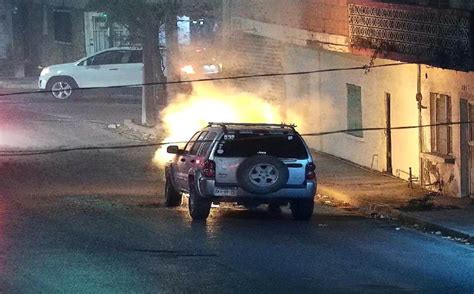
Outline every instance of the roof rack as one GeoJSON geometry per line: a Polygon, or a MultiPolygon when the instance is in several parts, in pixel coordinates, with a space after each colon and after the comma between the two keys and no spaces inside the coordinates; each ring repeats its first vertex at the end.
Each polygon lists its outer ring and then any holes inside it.
{"type": "Polygon", "coordinates": [[[226,131],[227,131],[227,127],[232,126],[241,126],[258,127],[260,126],[265,127],[269,127],[280,128],[285,129],[283,128],[290,129],[296,132],[295,128],[298,127],[294,124],[287,124],[283,123],[279,124],[257,123],[240,123],[220,122],[208,122],[208,127],[216,126],[220,126],[221,127],[226,131]]]}

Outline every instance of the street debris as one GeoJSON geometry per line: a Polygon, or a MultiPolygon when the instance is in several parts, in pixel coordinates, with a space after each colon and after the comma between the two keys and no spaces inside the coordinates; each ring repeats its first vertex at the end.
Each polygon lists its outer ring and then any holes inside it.
{"type": "Polygon", "coordinates": [[[425,211],[430,210],[433,208],[434,204],[432,197],[432,195],[428,194],[421,198],[413,199],[408,201],[406,205],[402,206],[400,209],[403,211],[425,211]]]}

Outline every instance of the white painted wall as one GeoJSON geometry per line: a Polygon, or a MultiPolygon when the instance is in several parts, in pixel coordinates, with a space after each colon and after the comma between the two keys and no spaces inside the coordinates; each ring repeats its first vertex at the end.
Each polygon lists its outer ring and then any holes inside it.
{"type": "MultiPolygon", "coordinates": [[[[309,133],[342,130],[347,129],[347,83],[358,85],[362,88],[363,127],[385,127],[385,93],[390,93],[392,98],[392,126],[418,126],[418,111],[415,97],[417,90],[417,64],[372,69],[366,75],[363,70],[355,71],[342,71],[314,74],[307,76],[288,76],[284,78],[286,94],[285,103],[288,110],[287,120],[298,124],[301,133],[309,133]]],[[[283,64],[284,72],[308,71],[324,69],[356,67],[367,65],[370,61],[370,57],[360,57],[350,54],[347,47],[348,41],[345,37],[312,32],[240,18],[233,18],[232,28],[252,34],[279,41],[286,44],[283,64]],[[307,45],[308,41],[315,44],[321,44],[321,48],[312,48],[307,45]]],[[[363,139],[345,133],[306,138],[311,147],[316,149],[380,171],[386,171],[386,141],[384,131],[365,131],[363,139]]],[[[408,130],[393,130],[392,135],[392,159],[393,173],[402,178],[407,179],[410,166],[414,176],[419,176],[419,155],[418,128],[408,130]]],[[[390,60],[376,59],[375,64],[396,63],[390,60]]]]}
{"type": "MultiPolygon", "coordinates": [[[[430,119],[429,98],[431,93],[441,93],[451,96],[452,106],[452,122],[460,121],[460,99],[465,99],[474,104],[474,72],[468,73],[423,66],[421,83],[422,87],[422,92],[424,99],[424,105],[428,107],[423,113],[423,124],[430,124],[430,119]]],[[[438,164],[442,179],[445,183],[444,192],[449,195],[454,196],[460,196],[461,174],[461,159],[460,132],[461,128],[458,124],[453,127],[453,149],[455,164],[438,164]]],[[[430,151],[430,131],[428,127],[424,133],[424,141],[425,151],[430,151]]]]}
{"type": "MultiPolygon", "coordinates": [[[[301,76],[286,77],[287,103],[288,109],[303,118],[304,123],[300,131],[306,133],[342,130],[347,129],[347,83],[358,85],[362,87],[363,128],[385,127],[385,93],[390,93],[392,98],[392,126],[404,126],[409,125],[418,126],[418,116],[416,98],[417,65],[400,65],[398,66],[371,69],[366,75],[363,70],[353,71],[342,71],[316,74],[312,74],[304,79],[310,83],[310,96],[305,98],[300,97],[302,81],[301,76]],[[298,106],[302,101],[308,101],[308,105],[298,106]]],[[[315,137],[306,138],[312,148],[316,149],[383,172],[386,168],[385,131],[365,131],[363,139],[345,133],[315,137]]],[[[355,67],[369,64],[369,58],[354,56],[350,54],[340,53],[294,46],[289,46],[286,51],[285,71],[304,71],[322,69],[355,67]]],[[[418,145],[418,129],[410,130],[396,130],[392,131],[393,173],[407,180],[407,173],[411,166],[415,177],[419,173],[418,145]]],[[[376,60],[376,64],[394,63],[387,60],[376,60]]]]}

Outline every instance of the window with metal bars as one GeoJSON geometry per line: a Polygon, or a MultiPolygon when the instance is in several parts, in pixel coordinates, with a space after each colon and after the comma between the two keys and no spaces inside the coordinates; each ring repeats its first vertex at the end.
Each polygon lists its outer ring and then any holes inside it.
{"type": "Polygon", "coordinates": [[[450,123],[452,122],[451,115],[451,97],[447,95],[435,93],[430,93],[430,112],[431,134],[431,151],[435,153],[439,153],[445,155],[452,155],[453,152],[452,147],[452,126],[450,123]]]}
{"type": "Polygon", "coordinates": [[[71,12],[66,10],[55,10],[53,16],[54,14],[54,33],[55,41],[65,43],[72,43],[72,19],[71,12]]]}

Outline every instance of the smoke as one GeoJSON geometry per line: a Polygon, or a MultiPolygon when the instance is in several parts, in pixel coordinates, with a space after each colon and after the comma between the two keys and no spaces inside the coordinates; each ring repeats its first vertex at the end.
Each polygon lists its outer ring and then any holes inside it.
{"type": "MultiPolygon", "coordinates": [[[[160,115],[166,137],[163,142],[184,142],[190,139],[195,132],[206,126],[208,122],[262,123],[280,123],[284,122],[284,116],[280,106],[265,99],[257,94],[244,92],[234,87],[220,83],[219,84],[209,83],[199,83],[194,85],[194,89],[192,94],[188,96],[181,95],[162,111],[160,115]]],[[[165,145],[157,151],[154,158],[155,163],[162,165],[168,161],[170,157],[166,152],[167,145],[165,145]]],[[[181,148],[184,144],[179,144],[181,148]]]]}

